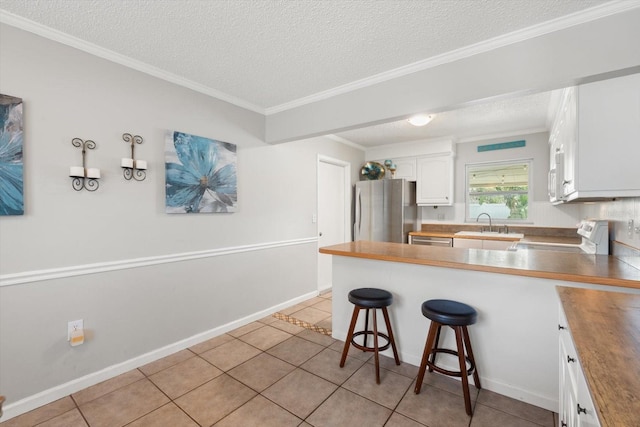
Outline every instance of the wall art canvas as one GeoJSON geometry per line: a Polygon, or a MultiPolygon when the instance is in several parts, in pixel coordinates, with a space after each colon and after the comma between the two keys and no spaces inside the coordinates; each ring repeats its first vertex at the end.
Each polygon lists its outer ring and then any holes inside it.
{"type": "Polygon", "coordinates": [[[167,134],[165,149],[166,191],[166,213],[192,213],[235,212],[237,204],[236,145],[229,143],[175,131],[167,134]]]}
{"type": "Polygon", "coordinates": [[[22,99],[0,94],[0,215],[24,215],[23,176],[23,130],[22,99]]]}

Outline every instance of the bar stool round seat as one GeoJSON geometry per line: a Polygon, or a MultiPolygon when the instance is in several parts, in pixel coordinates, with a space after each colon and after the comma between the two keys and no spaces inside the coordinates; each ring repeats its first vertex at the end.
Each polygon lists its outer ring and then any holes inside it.
{"type": "Polygon", "coordinates": [[[477,313],[474,308],[466,304],[452,300],[436,299],[425,301],[422,305],[422,314],[431,321],[420,367],[416,381],[414,392],[419,395],[426,369],[430,372],[436,371],[445,375],[460,377],[462,384],[466,411],[468,415],[472,415],[468,379],[468,375],[473,375],[475,385],[479,390],[481,387],[467,328],[467,327],[477,322],[477,313]],[[453,350],[438,347],[442,326],[449,326],[454,330],[455,334],[457,349],[453,350]],[[445,369],[436,365],[436,357],[437,353],[447,353],[458,357],[460,371],[453,371],[445,369]]]}
{"type": "Polygon", "coordinates": [[[393,334],[387,308],[393,303],[393,297],[391,293],[385,290],[376,288],[358,288],[349,292],[348,298],[350,302],[354,304],[354,309],[348,333],[345,342],[340,364],[340,367],[344,367],[349,349],[351,345],[360,350],[367,352],[374,352],[376,373],[376,382],[380,384],[379,363],[379,352],[392,348],[396,365],[400,364],[393,334]],[[387,333],[379,332],[377,324],[377,309],[382,310],[387,333]],[[359,313],[362,309],[366,310],[364,330],[359,331],[354,331],[358,319],[359,313]],[[372,330],[369,330],[369,311],[373,310],[372,323],[372,330]],[[363,336],[362,344],[357,343],[355,339],[360,336],[363,336]],[[370,335],[373,339],[373,345],[369,346],[367,342],[370,335]],[[384,345],[380,345],[379,338],[383,338],[385,341],[384,345]]]}

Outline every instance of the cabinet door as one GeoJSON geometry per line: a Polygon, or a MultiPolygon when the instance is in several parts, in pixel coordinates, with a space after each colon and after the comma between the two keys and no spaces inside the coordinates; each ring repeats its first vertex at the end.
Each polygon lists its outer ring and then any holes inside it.
{"type": "Polygon", "coordinates": [[[416,181],[417,177],[416,170],[416,158],[411,158],[409,159],[399,159],[394,161],[396,167],[395,178],[401,178],[405,179],[409,181],[416,181]]]}
{"type": "Polygon", "coordinates": [[[601,427],[595,410],[595,406],[593,402],[582,370],[580,369],[577,381],[577,389],[576,404],[575,406],[577,415],[578,423],[577,425],[581,427],[601,427]]]}
{"type": "Polygon", "coordinates": [[[561,116],[561,125],[559,136],[559,143],[557,148],[564,153],[564,170],[563,177],[557,177],[557,179],[561,179],[564,190],[563,195],[566,196],[576,191],[576,163],[578,154],[577,137],[577,121],[576,116],[577,104],[575,88],[571,87],[566,90],[566,96],[561,116]]]}
{"type": "Polygon", "coordinates": [[[417,160],[417,190],[416,201],[418,205],[428,206],[441,205],[453,205],[453,159],[451,155],[436,156],[419,158],[417,160]]]}
{"type": "Polygon", "coordinates": [[[467,248],[482,249],[482,240],[476,239],[475,239],[454,238],[453,241],[453,246],[457,248],[467,248]]]}

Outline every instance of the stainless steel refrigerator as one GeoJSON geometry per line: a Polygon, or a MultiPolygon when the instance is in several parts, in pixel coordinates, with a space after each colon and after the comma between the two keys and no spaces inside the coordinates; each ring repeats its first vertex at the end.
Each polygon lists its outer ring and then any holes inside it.
{"type": "Polygon", "coordinates": [[[408,233],[418,229],[417,209],[415,196],[416,192],[416,184],[402,179],[381,179],[383,180],[361,181],[356,183],[354,196],[355,206],[354,241],[361,240],[407,243],[408,239],[408,233]]]}

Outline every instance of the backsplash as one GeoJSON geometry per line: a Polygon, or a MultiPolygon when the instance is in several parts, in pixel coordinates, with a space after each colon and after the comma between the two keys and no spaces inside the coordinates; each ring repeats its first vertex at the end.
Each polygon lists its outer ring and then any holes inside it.
{"type": "Polygon", "coordinates": [[[581,218],[590,218],[607,219],[611,221],[610,226],[610,239],[615,240],[636,249],[640,249],[640,232],[636,232],[635,228],[640,226],[640,198],[629,198],[615,201],[605,202],[601,202],[590,204],[582,204],[581,218]],[[628,221],[632,219],[634,221],[632,234],[629,237],[628,230],[628,221]]]}

